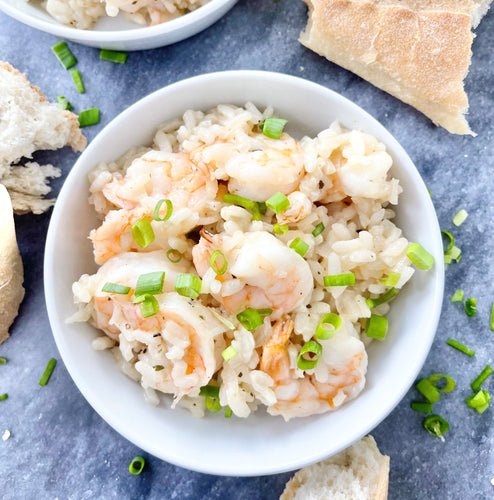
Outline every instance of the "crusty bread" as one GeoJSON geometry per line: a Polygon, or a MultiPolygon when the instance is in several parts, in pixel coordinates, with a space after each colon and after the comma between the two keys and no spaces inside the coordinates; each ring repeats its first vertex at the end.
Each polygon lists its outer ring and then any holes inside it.
{"type": "Polygon", "coordinates": [[[0,344],[8,338],[9,334],[9,329],[11,325],[18,313],[18,308],[24,297],[23,278],[23,266],[16,239],[11,201],[5,187],[0,184],[0,344]]]}
{"type": "Polygon", "coordinates": [[[357,443],[332,458],[305,468],[297,472],[288,482],[279,500],[386,500],[388,495],[389,457],[380,453],[375,441],[371,436],[367,436],[357,443]]]}
{"type": "Polygon", "coordinates": [[[468,109],[468,98],[462,86],[469,67],[473,37],[472,29],[486,12],[492,0],[305,0],[309,8],[309,19],[306,29],[300,36],[300,42],[312,50],[358,75],[424,113],[435,123],[456,134],[473,134],[464,116],[468,109]]]}
{"type": "Polygon", "coordinates": [[[48,101],[38,88],[32,85],[24,75],[7,63],[0,61],[0,183],[6,184],[11,195],[14,211],[19,214],[30,210],[39,213],[52,205],[52,200],[43,200],[42,196],[50,191],[46,181],[47,177],[59,176],[59,171],[49,165],[41,167],[34,162],[25,167],[15,165],[23,158],[31,158],[33,153],[38,150],[55,150],[68,145],[77,151],[83,150],[87,142],[80,130],[77,116],[48,101]]]}

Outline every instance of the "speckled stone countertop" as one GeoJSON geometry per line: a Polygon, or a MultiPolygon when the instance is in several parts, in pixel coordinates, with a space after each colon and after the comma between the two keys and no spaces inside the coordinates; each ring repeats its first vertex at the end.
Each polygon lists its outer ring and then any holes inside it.
{"type": "MultiPolygon", "coordinates": [[[[455,231],[464,253],[462,262],[447,269],[445,299],[439,330],[422,374],[445,371],[459,380],[456,393],[440,402],[437,410],[452,423],[445,444],[426,434],[421,427],[421,417],[409,410],[413,390],[373,433],[382,451],[391,456],[390,499],[460,500],[494,498],[494,451],[493,408],[480,417],[464,405],[463,400],[469,393],[468,385],[486,363],[494,363],[494,333],[489,331],[489,310],[494,297],[493,225],[494,209],[491,192],[494,188],[494,63],[494,11],[489,14],[477,31],[472,67],[466,84],[471,100],[470,124],[479,137],[458,137],[436,128],[416,111],[302,47],[296,40],[305,22],[305,8],[300,0],[240,0],[234,9],[210,29],[182,43],[152,51],[131,54],[126,66],[98,63],[98,50],[73,45],[88,92],[79,96],[49,49],[57,40],[0,14],[0,57],[24,71],[51,98],[63,94],[81,110],[96,105],[102,109],[102,124],[86,130],[89,139],[126,107],[156,89],[189,76],[225,69],[263,69],[288,73],[318,82],[350,98],[380,120],[398,139],[411,156],[431,190],[442,228],[451,229],[451,218],[461,206],[471,213],[466,223],[455,231]],[[468,319],[462,310],[449,302],[452,292],[459,287],[478,299],[478,317],[468,319]],[[466,358],[444,344],[450,334],[466,342],[478,351],[475,359],[466,358]]],[[[176,498],[207,499],[276,499],[291,474],[252,478],[230,478],[209,476],[181,469],[147,455],[148,470],[137,478],[127,472],[128,461],[141,451],[111,429],[87,404],[60,361],[48,387],[40,389],[37,382],[48,358],[58,357],[45,309],[42,272],[45,237],[51,214],[42,216],[25,216],[16,218],[18,237],[26,271],[26,296],[10,340],[0,347],[0,354],[9,357],[9,364],[0,367],[0,392],[9,392],[9,400],[0,403],[0,433],[9,428],[12,435],[7,442],[0,441],[0,497],[10,499],[176,498]]],[[[39,154],[36,158],[62,166],[65,177],[77,157],[71,151],[39,154]]],[[[52,182],[56,194],[63,181],[63,177],[52,182]]],[[[494,380],[487,385],[494,390],[494,380]]]]}

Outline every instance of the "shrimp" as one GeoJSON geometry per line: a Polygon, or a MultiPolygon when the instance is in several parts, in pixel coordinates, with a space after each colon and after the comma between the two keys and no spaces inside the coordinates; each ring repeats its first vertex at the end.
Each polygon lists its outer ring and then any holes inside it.
{"type": "Polygon", "coordinates": [[[292,418],[308,416],[334,410],[344,403],[356,397],[364,387],[367,364],[367,356],[364,345],[360,340],[340,330],[329,340],[320,341],[323,351],[316,368],[310,374],[306,372],[302,378],[297,377],[297,371],[292,362],[294,351],[296,355],[296,346],[289,341],[293,330],[293,321],[286,317],[274,323],[272,335],[263,346],[260,368],[274,380],[274,391],[277,399],[276,403],[268,407],[268,412],[272,415],[281,415],[287,421],[292,418]]]}
{"type": "Polygon", "coordinates": [[[312,203],[306,195],[299,191],[291,192],[287,197],[290,203],[290,205],[288,209],[276,215],[277,220],[279,224],[287,224],[299,222],[310,214],[312,210],[312,203]]]}
{"type": "Polygon", "coordinates": [[[192,252],[194,264],[200,276],[204,276],[209,268],[210,255],[217,249],[222,251],[228,263],[228,272],[220,277],[224,283],[232,279],[241,285],[241,289],[230,295],[220,294],[213,294],[228,312],[236,313],[249,307],[260,309],[268,308],[273,310],[271,318],[276,319],[282,315],[290,312],[309,301],[314,285],[313,277],[308,263],[297,253],[268,232],[260,231],[247,233],[237,232],[230,236],[225,234],[209,235],[203,231],[201,239],[192,252]]]}

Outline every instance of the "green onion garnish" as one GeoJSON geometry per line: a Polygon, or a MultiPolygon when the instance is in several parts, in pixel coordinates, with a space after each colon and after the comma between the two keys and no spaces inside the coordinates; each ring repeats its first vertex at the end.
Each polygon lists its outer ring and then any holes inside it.
{"type": "Polygon", "coordinates": [[[107,61],[120,64],[125,64],[127,60],[128,56],[125,52],[112,51],[112,50],[105,49],[101,49],[99,55],[100,60],[107,61]]]}
{"type": "Polygon", "coordinates": [[[427,378],[435,388],[441,392],[448,393],[453,391],[456,387],[456,383],[454,379],[450,376],[446,374],[440,373],[434,373],[427,378]]]}
{"type": "Polygon", "coordinates": [[[150,245],[155,239],[155,235],[152,227],[151,222],[148,218],[144,217],[135,223],[134,223],[131,228],[133,238],[139,247],[144,248],[150,245]]]}
{"type": "Polygon", "coordinates": [[[408,248],[406,254],[410,261],[416,265],[419,269],[424,270],[429,270],[433,267],[434,263],[434,257],[428,252],[418,243],[411,243],[408,248]]]}
{"type": "Polygon", "coordinates": [[[222,356],[225,362],[227,362],[234,358],[237,354],[237,352],[235,348],[231,345],[230,346],[223,350],[222,352],[222,356]]]}
{"type": "Polygon", "coordinates": [[[263,324],[265,317],[269,316],[273,311],[270,309],[260,309],[248,308],[236,315],[238,320],[246,330],[253,332],[254,331],[263,324]]]}
{"type": "Polygon", "coordinates": [[[94,107],[80,112],[78,116],[80,127],[84,127],[96,125],[100,122],[100,111],[98,107],[94,107]]]}
{"type": "Polygon", "coordinates": [[[169,261],[173,263],[177,263],[181,261],[182,257],[182,255],[178,250],[170,248],[166,253],[166,255],[169,261]]]}
{"type": "Polygon", "coordinates": [[[2,393],[4,394],[0,394],[0,401],[4,401],[8,399],[8,394],[6,393],[2,393]]]}
{"type": "Polygon", "coordinates": [[[475,351],[471,349],[465,345],[455,340],[455,339],[450,338],[447,340],[447,344],[452,347],[456,349],[466,355],[470,357],[472,357],[475,355],[475,351]]]}
{"type": "Polygon", "coordinates": [[[427,414],[432,412],[433,406],[432,404],[428,402],[414,401],[410,403],[410,405],[411,409],[417,412],[427,414]]]}
{"type": "Polygon", "coordinates": [[[296,251],[301,257],[304,257],[310,248],[308,244],[299,237],[297,237],[290,243],[289,247],[296,251]]]}
{"type": "Polygon", "coordinates": [[[0,358],[0,365],[4,365],[7,364],[8,360],[6,357],[2,356],[0,358]]]}
{"type": "Polygon", "coordinates": [[[427,401],[431,403],[435,403],[440,400],[441,396],[439,390],[431,382],[428,378],[424,378],[419,381],[415,386],[418,391],[424,396],[427,401]]]}
{"type": "Polygon", "coordinates": [[[173,205],[171,200],[167,199],[160,199],[156,204],[153,213],[153,218],[155,221],[162,222],[169,220],[173,212],[173,205]],[[163,204],[166,204],[166,212],[163,218],[160,217],[160,210],[163,204]]]}
{"type": "Polygon", "coordinates": [[[316,329],[314,336],[319,339],[324,340],[330,339],[334,334],[340,327],[342,322],[340,316],[334,313],[328,313],[323,315],[316,329]]]}
{"type": "Polygon", "coordinates": [[[285,211],[290,207],[290,203],[286,195],[281,192],[277,192],[272,196],[265,202],[267,207],[271,209],[277,214],[281,213],[285,211]]]}
{"type": "Polygon", "coordinates": [[[311,340],[303,345],[299,353],[297,360],[297,365],[300,370],[309,370],[315,368],[322,353],[322,346],[317,341],[311,340]]]}
{"type": "Polygon", "coordinates": [[[85,93],[85,87],[83,82],[82,77],[78,69],[71,69],[70,72],[73,82],[78,92],[82,94],[85,93]]]}
{"type": "Polygon", "coordinates": [[[52,46],[52,50],[55,55],[59,61],[65,69],[69,69],[74,66],[77,62],[77,60],[66,43],[64,42],[59,42],[52,46]]]}
{"type": "Polygon", "coordinates": [[[464,300],[464,291],[461,289],[459,289],[455,291],[451,298],[451,302],[463,302],[464,300]]]}
{"type": "Polygon", "coordinates": [[[355,285],[356,281],[355,275],[352,271],[347,273],[340,274],[334,275],[328,275],[323,277],[323,282],[325,287],[334,286],[351,286],[355,285]]]}
{"type": "Polygon", "coordinates": [[[140,303],[140,311],[143,318],[147,318],[153,316],[159,312],[159,304],[157,300],[153,295],[149,294],[144,294],[140,295],[137,295],[133,300],[134,303],[140,303]]]}
{"type": "Polygon", "coordinates": [[[233,413],[232,409],[228,406],[227,405],[224,409],[224,417],[227,418],[231,418],[233,414],[233,413]]]}
{"type": "Polygon", "coordinates": [[[202,396],[214,398],[218,398],[219,396],[219,392],[220,388],[217,386],[211,385],[207,385],[200,388],[200,395],[202,396]]]}
{"type": "Polygon", "coordinates": [[[54,370],[57,363],[57,361],[55,358],[51,358],[48,362],[44,372],[39,381],[39,386],[43,387],[47,385],[54,370]]]}
{"type": "Polygon", "coordinates": [[[449,425],[447,421],[438,415],[430,415],[424,419],[423,423],[423,427],[431,434],[441,439],[443,439],[444,434],[449,430],[449,425]]]}
{"type": "Polygon", "coordinates": [[[384,303],[391,301],[398,295],[399,291],[399,290],[395,288],[391,288],[391,289],[377,297],[377,298],[372,299],[370,298],[366,300],[366,303],[369,308],[372,309],[384,303]]]}
{"type": "Polygon", "coordinates": [[[442,230],[441,233],[443,235],[448,239],[448,243],[447,247],[444,250],[444,255],[449,254],[453,248],[454,246],[455,241],[454,237],[451,232],[444,230],[442,230]]]}
{"type": "Polygon", "coordinates": [[[143,274],[138,277],[136,286],[135,291],[135,295],[138,296],[146,294],[150,294],[153,295],[162,293],[165,276],[165,272],[152,272],[143,274]]]}
{"type": "Polygon", "coordinates": [[[261,220],[261,211],[259,203],[244,197],[234,194],[227,193],[223,197],[223,202],[228,203],[243,207],[244,208],[251,212],[254,220],[261,220]]]}
{"type": "Polygon", "coordinates": [[[134,458],[133,459],[129,465],[129,472],[133,475],[140,475],[142,472],[145,466],[145,460],[142,456],[138,456],[134,458]]]}
{"type": "Polygon", "coordinates": [[[388,330],[388,319],[384,316],[372,314],[368,321],[365,333],[368,337],[378,340],[384,340],[387,334],[388,330]]]}
{"type": "Polygon", "coordinates": [[[278,235],[283,235],[287,233],[288,231],[288,225],[286,224],[274,224],[273,228],[273,232],[278,235]]]}
{"type": "Polygon", "coordinates": [[[57,96],[57,100],[58,106],[62,109],[71,111],[73,108],[72,104],[63,96],[57,96]]]}
{"type": "Polygon", "coordinates": [[[490,322],[490,330],[493,331],[494,331],[494,305],[493,303],[491,307],[490,322]]]}
{"type": "Polygon", "coordinates": [[[479,390],[475,395],[466,398],[465,402],[469,408],[474,409],[480,414],[481,414],[489,407],[491,396],[489,392],[485,390],[479,390]]]}
{"type": "Polygon", "coordinates": [[[458,227],[459,226],[466,220],[468,216],[468,212],[466,210],[462,209],[457,212],[453,218],[453,224],[458,227]]]}
{"type": "Polygon", "coordinates": [[[462,257],[462,253],[461,249],[456,246],[453,246],[451,250],[445,252],[444,256],[444,260],[445,264],[451,264],[451,262],[459,263],[460,262],[462,257]]]}
{"type": "Polygon", "coordinates": [[[164,366],[162,365],[154,365],[153,368],[156,372],[162,371],[164,368],[164,366]]]}
{"type": "Polygon", "coordinates": [[[472,298],[468,298],[465,302],[465,311],[467,315],[467,316],[472,317],[476,315],[476,307],[477,303],[476,299],[471,297],[472,298]]]}
{"type": "Polygon", "coordinates": [[[211,255],[210,260],[210,265],[214,272],[218,275],[223,275],[228,269],[228,262],[223,252],[219,250],[215,250],[211,255]]]}
{"type": "Polygon", "coordinates": [[[395,287],[399,281],[401,276],[400,273],[394,272],[390,272],[388,276],[380,281],[380,283],[386,286],[395,287]]]}
{"type": "Polygon", "coordinates": [[[265,215],[267,211],[267,206],[265,202],[257,202],[259,211],[261,215],[265,215]]]}
{"type": "Polygon", "coordinates": [[[287,122],[287,120],[280,118],[275,117],[271,117],[266,119],[262,122],[259,125],[261,129],[263,134],[268,137],[274,139],[280,139],[284,128],[287,122]]]}
{"type": "Polygon", "coordinates": [[[313,231],[312,230],[312,235],[315,237],[319,236],[325,229],[325,227],[323,223],[318,223],[315,227],[313,231]]]}
{"type": "Polygon", "coordinates": [[[493,369],[490,365],[486,365],[482,371],[475,379],[471,384],[471,387],[474,392],[478,391],[487,378],[492,375],[493,371],[493,369]]]}
{"type": "Polygon", "coordinates": [[[108,293],[119,294],[125,295],[129,293],[131,289],[130,287],[110,282],[106,282],[102,288],[102,292],[108,293]]]}
{"type": "Polygon", "coordinates": [[[196,299],[200,295],[202,287],[202,282],[200,278],[196,275],[187,273],[183,273],[178,275],[176,279],[175,288],[177,292],[181,295],[189,298],[196,299]]]}
{"type": "Polygon", "coordinates": [[[220,411],[221,409],[221,405],[219,399],[206,396],[205,401],[205,405],[207,410],[215,413],[220,411]]]}

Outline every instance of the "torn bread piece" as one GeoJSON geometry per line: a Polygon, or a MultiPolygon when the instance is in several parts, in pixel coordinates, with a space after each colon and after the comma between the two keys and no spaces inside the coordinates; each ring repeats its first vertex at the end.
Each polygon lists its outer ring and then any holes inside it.
{"type": "Polygon", "coordinates": [[[11,201],[8,193],[5,187],[0,184],[0,344],[8,338],[9,334],[9,329],[18,313],[19,306],[23,299],[25,291],[22,285],[24,277],[23,272],[23,266],[16,239],[12,207],[11,201]]]}
{"type": "Polygon", "coordinates": [[[38,88],[32,85],[24,75],[8,63],[0,61],[0,183],[5,184],[11,194],[13,207],[16,213],[24,213],[28,212],[41,213],[53,204],[53,200],[44,200],[43,196],[50,191],[47,181],[48,177],[56,177],[60,175],[60,171],[51,165],[41,166],[33,162],[23,166],[18,165],[22,158],[31,158],[34,152],[40,150],[55,150],[68,145],[76,151],[82,151],[86,145],[86,140],[79,127],[78,117],[73,113],[62,109],[56,104],[50,103],[38,88]]]}
{"type": "Polygon", "coordinates": [[[463,85],[470,63],[473,38],[472,27],[476,26],[487,11],[492,0],[305,0],[309,8],[309,19],[306,29],[300,36],[300,42],[310,49],[367,80],[374,85],[416,108],[427,116],[436,124],[455,134],[473,134],[464,115],[468,110],[468,100],[463,85]]]}
{"type": "Polygon", "coordinates": [[[386,500],[388,496],[389,466],[389,457],[381,454],[372,435],[368,436],[337,455],[331,458],[300,470],[289,480],[279,500],[350,500],[386,500]]]}

